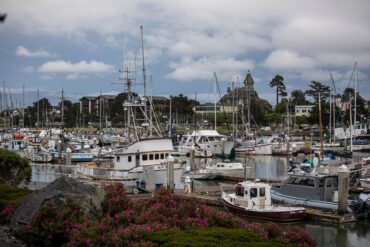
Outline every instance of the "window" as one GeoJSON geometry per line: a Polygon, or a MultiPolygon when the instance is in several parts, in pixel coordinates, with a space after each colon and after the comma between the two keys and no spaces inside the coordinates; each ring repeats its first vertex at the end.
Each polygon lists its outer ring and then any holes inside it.
{"type": "Polygon", "coordinates": [[[160,156],[163,161],[164,158],[164,153],[161,153],[160,156]]]}
{"type": "Polygon", "coordinates": [[[236,186],[236,193],[234,193],[238,196],[244,196],[244,187],[240,186],[236,186]]]}
{"type": "Polygon", "coordinates": [[[128,162],[132,162],[132,156],[128,156],[128,162]]]}
{"type": "Polygon", "coordinates": [[[290,177],[287,182],[287,184],[294,184],[294,182],[296,178],[294,177],[290,177]]]}
{"type": "Polygon", "coordinates": [[[159,158],[159,154],[155,154],[155,160],[158,160],[159,158]]]}
{"type": "Polygon", "coordinates": [[[309,179],[307,178],[302,180],[302,185],[304,186],[315,187],[315,184],[314,179],[309,179]]]}
{"type": "Polygon", "coordinates": [[[261,187],[259,191],[260,193],[260,197],[265,197],[265,188],[263,187],[262,188],[261,187]]]}
{"type": "Polygon", "coordinates": [[[324,179],[320,179],[319,183],[319,187],[324,187],[324,179]]]}
{"type": "Polygon", "coordinates": [[[215,140],[215,138],[210,136],[209,135],[208,139],[210,142],[214,142],[215,140]]]}
{"type": "Polygon", "coordinates": [[[120,162],[120,156],[116,156],[116,161],[119,162],[120,162]]]}
{"type": "Polygon", "coordinates": [[[251,188],[250,191],[250,197],[252,198],[257,197],[257,188],[251,188]]]}
{"type": "Polygon", "coordinates": [[[149,154],[149,160],[153,160],[154,159],[154,155],[153,154],[149,154]]]}
{"type": "Polygon", "coordinates": [[[306,113],[308,111],[306,110],[302,110],[302,113],[306,113]]]}
{"type": "Polygon", "coordinates": [[[165,154],[166,159],[169,155],[168,153],[165,153],[165,154]]]}
{"type": "Polygon", "coordinates": [[[328,179],[327,182],[326,186],[327,188],[332,187],[332,179],[328,179]]]}
{"type": "Polygon", "coordinates": [[[295,185],[301,185],[302,183],[302,178],[296,177],[296,178],[293,183],[295,185]]]}
{"type": "Polygon", "coordinates": [[[338,187],[338,178],[333,178],[333,187],[338,187]]]}
{"type": "Polygon", "coordinates": [[[148,160],[148,156],[149,155],[145,154],[143,155],[142,156],[142,160],[144,161],[148,160]]]}

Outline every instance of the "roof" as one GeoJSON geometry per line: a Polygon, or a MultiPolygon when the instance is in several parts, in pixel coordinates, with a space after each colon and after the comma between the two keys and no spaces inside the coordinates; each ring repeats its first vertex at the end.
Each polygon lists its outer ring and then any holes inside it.
{"type": "Polygon", "coordinates": [[[162,96],[147,96],[145,97],[150,98],[154,101],[167,101],[170,100],[166,97],[162,96]]]}
{"type": "Polygon", "coordinates": [[[244,85],[248,85],[253,86],[254,82],[254,81],[249,70],[248,71],[248,72],[244,81],[244,85]]]}
{"type": "Polygon", "coordinates": [[[96,98],[101,98],[99,97],[109,100],[113,100],[118,96],[116,95],[100,95],[96,98]]]}
{"type": "Polygon", "coordinates": [[[84,96],[78,101],[82,101],[84,99],[91,100],[89,101],[94,100],[95,100],[99,97],[97,96],[84,96]]]}
{"type": "Polygon", "coordinates": [[[198,131],[193,131],[193,133],[189,136],[222,136],[224,135],[220,135],[216,130],[196,130],[198,131]]]}
{"type": "Polygon", "coordinates": [[[315,107],[315,105],[296,105],[295,108],[311,108],[315,107]]]}

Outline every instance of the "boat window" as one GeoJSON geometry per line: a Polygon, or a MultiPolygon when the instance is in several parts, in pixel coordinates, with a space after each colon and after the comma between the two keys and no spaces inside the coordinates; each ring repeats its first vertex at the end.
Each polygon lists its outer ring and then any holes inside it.
{"type": "Polygon", "coordinates": [[[120,162],[120,156],[116,156],[116,161],[119,162],[120,162]]]}
{"type": "Polygon", "coordinates": [[[149,154],[149,160],[153,160],[154,159],[154,155],[153,154],[149,154]]]}
{"type": "Polygon", "coordinates": [[[298,177],[296,177],[296,178],[292,184],[297,185],[301,185],[302,181],[302,178],[298,177]]]}
{"type": "Polygon", "coordinates": [[[164,159],[164,153],[161,153],[160,155],[161,159],[164,159]]]}
{"type": "Polygon", "coordinates": [[[262,188],[261,187],[259,191],[260,193],[260,197],[265,197],[265,188],[263,187],[262,188]]]}
{"type": "Polygon", "coordinates": [[[159,158],[159,154],[155,154],[155,160],[158,160],[159,158]]]}
{"type": "Polygon", "coordinates": [[[132,162],[132,156],[128,156],[128,162],[132,162]]]}
{"type": "Polygon", "coordinates": [[[149,155],[145,154],[143,155],[142,156],[142,160],[144,161],[148,160],[148,156],[149,155]]]}
{"type": "Polygon", "coordinates": [[[302,180],[302,185],[304,186],[315,187],[315,184],[314,179],[311,179],[307,178],[302,180]]]}
{"type": "Polygon", "coordinates": [[[328,179],[327,182],[326,187],[332,187],[332,179],[328,179]]]}
{"type": "Polygon", "coordinates": [[[236,186],[236,193],[234,193],[238,196],[244,196],[244,187],[240,186],[236,186]]]}
{"type": "Polygon", "coordinates": [[[165,154],[166,159],[169,155],[168,153],[165,153],[165,154]]]}
{"type": "Polygon", "coordinates": [[[215,141],[215,138],[211,136],[210,137],[209,135],[208,140],[211,142],[215,141]]]}
{"type": "Polygon", "coordinates": [[[319,182],[319,187],[323,187],[324,185],[324,179],[320,179],[319,182]]]}
{"type": "Polygon", "coordinates": [[[333,178],[333,187],[338,187],[338,178],[333,178]]]}
{"type": "Polygon", "coordinates": [[[257,197],[257,188],[251,188],[250,191],[250,197],[252,198],[257,197]]]}
{"type": "Polygon", "coordinates": [[[293,184],[295,179],[295,177],[290,177],[287,182],[287,184],[293,184]]]}

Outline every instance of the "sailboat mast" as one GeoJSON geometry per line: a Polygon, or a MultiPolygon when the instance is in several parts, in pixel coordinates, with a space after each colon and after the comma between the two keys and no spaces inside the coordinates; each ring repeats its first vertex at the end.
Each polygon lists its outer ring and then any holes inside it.
{"type": "Polygon", "coordinates": [[[322,126],[322,122],[321,105],[321,95],[319,90],[318,94],[319,106],[319,116],[320,132],[320,137],[321,149],[320,151],[321,155],[321,159],[323,159],[323,137],[322,126]]]}
{"type": "Polygon", "coordinates": [[[354,80],[354,95],[355,93],[354,98],[354,127],[356,130],[357,120],[357,62],[355,63],[354,80]]]}
{"type": "Polygon", "coordinates": [[[37,129],[38,131],[39,123],[39,88],[37,91],[37,129]]]}
{"type": "Polygon", "coordinates": [[[23,83],[23,88],[22,93],[23,93],[22,97],[23,95],[22,100],[22,114],[23,126],[24,128],[25,114],[25,87],[23,83]]]}
{"type": "Polygon", "coordinates": [[[61,122],[61,126],[63,129],[64,125],[64,90],[62,87],[61,98],[61,119],[62,117],[61,122]]]}
{"type": "Polygon", "coordinates": [[[215,93],[214,100],[214,128],[217,132],[217,96],[216,98],[217,92],[217,79],[216,72],[214,72],[215,81],[214,88],[214,95],[215,93]]]}
{"type": "Polygon", "coordinates": [[[329,103],[329,141],[331,144],[332,140],[332,129],[331,125],[332,127],[331,123],[332,119],[331,121],[332,117],[331,119],[332,114],[331,116],[332,112],[332,90],[330,90],[329,103]]]}
{"type": "MultiPolygon", "coordinates": [[[[147,88],[146,81],[145,64],[145,58],[144,47],[143,30],[143,26],[140,26],[141,33],[141,37],[142,55],[142,64],[143,78],[144,92],[145,104],[144,108],[145,116],[147,113],[147,106],[146,102],[147,98],[147,88]]],[[[147,118],[145,118],[145,122],[147,123],[147,118]]]]}

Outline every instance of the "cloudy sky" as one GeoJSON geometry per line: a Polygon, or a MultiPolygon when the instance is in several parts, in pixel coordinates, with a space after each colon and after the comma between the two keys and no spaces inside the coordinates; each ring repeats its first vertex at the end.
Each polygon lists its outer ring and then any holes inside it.
{"type": "MultiPolygon", "coordinates": [[[[284,77],[289,92],[294,89],[306,90],[310,81],[314,80],[330,84],[329,72],[333,73],[338,91],[342,91],[348,85],[354,64],[358,62],[358,87],[361,95],[370,101],[370,0],[335,1],[309,0],[305,1],[289,0],[179,0],[76,0],[72,1],[62,0],[0,0],[0,13],[7,13],[7,20],[0,25],[0,81],[5,83],[6,90],[10,89],[14,103],[19,102],[23,84],[26,89],[26,103],[36,101],[36,91],[40,89],[40,97],[47,97],[56,103],[63,87],[68,99],[76,101],[83,95],[111,94],[123,91],[122,85],[112,83],[119,82],[120,72],[124,64],[129,67],[138,84],[143,82],[140,30],[142,24],[144,32],[144,46],[146,73],[150,92],[154,95],[176,95],[182,93],[192,98],[196,95],[201,102],[213,101],[214,81],[212,72],[216,72],[222,93],[233,82],[240,85],[249,69],[255,81],[255,87],[260,96],[274,102],[274,90],[267,85],[275,75],[280,74],[284,77]]],[[[137,85],[134,90],[143,93],[142,85],[137,85]]]]}

